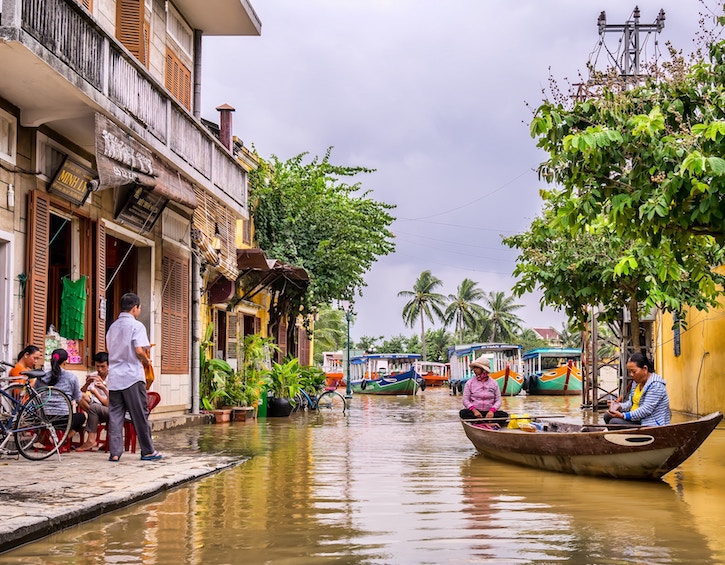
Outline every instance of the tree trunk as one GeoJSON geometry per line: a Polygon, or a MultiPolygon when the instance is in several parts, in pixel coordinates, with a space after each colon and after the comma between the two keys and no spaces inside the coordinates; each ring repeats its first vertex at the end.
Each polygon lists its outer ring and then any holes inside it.
{"type": "Polygon", "coordinates": [[[426,343],[424,325],[424,316],[421,312],[421,332],[422,354],[422,358],[424,363],[427,359],[426,352],[426,343]]]}

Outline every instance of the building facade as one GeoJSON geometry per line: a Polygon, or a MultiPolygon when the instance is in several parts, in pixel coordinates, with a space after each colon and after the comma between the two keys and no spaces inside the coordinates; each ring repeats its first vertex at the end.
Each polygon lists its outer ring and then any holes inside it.
{"type": "Polygon", "coordinates": [[[216,259],[207,272],[233,282],[238,278],[237,229],[250,222],[247,206],[247,168],[199,119],[202,35],[259,36],[262,24],[247,0],[220,0],[210,3],[187,0],[2,0],[0,25],[0,231],[0,356],[10,362],[26,344],[36,344],[47,352],[60,345],[70,350],[70,370],[86,371],[95,352],[105,350],[105,328],[116,318],[121,294],[135,291],[142,299],[141,319],[149,330],[156,373],[155,389],[163,399],[156,413],[194,410],[197,377],[203,252],[212,247],[216,259]]]}

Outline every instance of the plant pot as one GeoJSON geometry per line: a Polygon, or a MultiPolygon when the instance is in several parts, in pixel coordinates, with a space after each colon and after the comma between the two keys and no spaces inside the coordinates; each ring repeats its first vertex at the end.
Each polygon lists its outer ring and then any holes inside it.
{"type": "Polygon", "coordinates": [[[289,399],[272,397],[268,398],[267,417],[288,417],[291,413],[293,407],[289,399]]]}
{"type": "Polygon", "coordinates": [[[247,407],[237,407],[232,410],[232,420],[235,422],[243,422],[247,420],[253,420],[256,416],[256,408],[252,406],[247,407]]]}
{"type": "Polygon", "coordinates": [[[216,409],[210,411],[214,415],[217,424],[222,423],[226,423],[230,422],[232,410],[230,409],[216,409]]]}

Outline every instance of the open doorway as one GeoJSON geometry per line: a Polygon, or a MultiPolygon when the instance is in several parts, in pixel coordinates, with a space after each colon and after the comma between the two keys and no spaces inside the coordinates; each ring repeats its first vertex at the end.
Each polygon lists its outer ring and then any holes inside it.
{"type": "Polygon", "coordinates": [[[106,235],[106,319],[108,325],[118,317],[121,297],[124,293],[133,292],[138,294],[138,249],[128,242],[110,235],[106,235]]]}

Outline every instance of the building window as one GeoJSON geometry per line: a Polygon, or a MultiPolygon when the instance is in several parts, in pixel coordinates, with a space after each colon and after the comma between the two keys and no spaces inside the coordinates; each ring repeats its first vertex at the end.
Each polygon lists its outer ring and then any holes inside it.
{"type": "Polygon", "coordinates": [[[298,355],[299,361],[302,366],[307,366],[311,365],[310,358],[310,341],[308,338],[307,331],[302,327],[298,327],[298,355]]]}
{"type": "Polygon", "coordinates": [[[188,110],[191,110],[191,72],[173,52],[167,48],[166,62],[165,85],[168,90],[174,98],[188,110]]]}
{"type": "Polygon", "coordinates": [[[150,27],[145,18],[145,4],[144,0],[118,0],[116,6],[116,37],[144,66],[148,67],[149,60],[150,32],[150,27]]]}
{"type": "Polygon", "coordinates": [[[14,164],[16,163],[17,124],[17,119],[12,115],[0,109],[0,158],[14,164]]]}
{"type": "Polygon", "coordinates": [[[182,17],[173,6],[169,6],[167,21],[167,32],[169,36],[184,54],[191,59],[193,48],[193,33],[190,27],[184,21],[182,17]]]}
{"type": "Polygon", "coordinates": [[[186,374],[189,370],[189,340],[190,330],[189,313],[190,309],[189,288],[190,281],[189,274],[189,260],[169,253],[165,251],[162,262],[163,291],[162,298],[162,333],[161,340],[162,372],[169,374],[186,374]]]}
{"type": "Polygon", "coordinates": [[[86,8],[89,12],[92,12],[93,3],[92,0],[77,0],[79,4],[86,8]]]}

